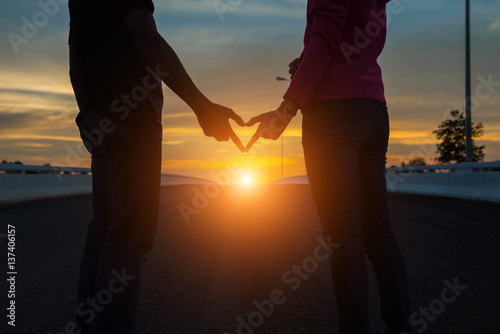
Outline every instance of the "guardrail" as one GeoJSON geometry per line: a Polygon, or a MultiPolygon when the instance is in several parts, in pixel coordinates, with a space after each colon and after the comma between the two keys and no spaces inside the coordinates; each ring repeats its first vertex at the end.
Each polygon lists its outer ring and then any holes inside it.
{"type": "Polygon", "coordinates": [[[48,166],[39,166],[11,164],[0,164],[0,202],[11,202],[63,196],[71,195],[88,194],[92,192],[92,181],[91,170],[87,168],[79,168],[48,166]]]}
{"type": "Polygon", "coordinates": [[[500,202],[500,161],[495,161],[491,162],[465,163],[422,166],[413,166],[388,168],[386,176],[387,182],[387,189],[391,192],[417,194],[487,201],[496,202],[500,202]]]}
{"type": "MultiPolygon", "coordinates": [[[[424,195],[488,201],[493,202],[500,202],[500,161],[492,162],[467,163],[453,164],[398,167],[387,168],[386,171],[387,188],[389,192],[399,193],[420,194],[424,195]]],[[[308,184],[308,179],[306,175],[302,175],[275,181],[272,184],[308,184]]]]}
{"type": "MultiPolygon", "coordinates": [[[[420,166],[394,167],[387,168],[387,188],[389,192],[418,194],[500,202],[500,161],[487,162],[451,164],[420,166]]],[[[0,164],[0,202],[26,200],[60,196],[92,193],[92,182],[91,169],[66,167],[5,164],[0,164]]],[[[161,182],[163,186],[186,184],[204,184],[213,182],[204,179],[171,174],[162,174],[161,182]]],[[[273,184],[308,184],[307,176],[297,176],[273,182],[273,184]]]]}
{"type": "MultiPolygon", "coordinates": [[[[54,166],[42,166],[10,164],[0,164],[0,202],[12,202],[71,195],[90,194],[92,191],[92,176],[91,169],[87,168],[60,167],[54,166]]],[[[186,184],[204,184],[211,182],[200,178],[171,174],[162,174],[161,181],[162,186],[166,186],[186,184]]]]}
{"type": "Polygon", "coordinates": [[[448,164],[434,165],[416,166],[396,167],[386,168],[387,173],[397,173],[420,172],[426,172],[430,173],[441,172],[447,172],[451,173],[458,172],[496,172],[500,171],[500,161],[495,161],[491,162],[476,162],[470,163],[448,164]]]}
{"type": "Polygon", "coordinates": [[[59,167],[53,166],[20,165],[22,164],[0,164],[0,174],[54,174],[62,175],[61,174],[69,175],[67,174],[76,175],[87,175],[91,174],[91,169],[89,168],[59,167]]]}

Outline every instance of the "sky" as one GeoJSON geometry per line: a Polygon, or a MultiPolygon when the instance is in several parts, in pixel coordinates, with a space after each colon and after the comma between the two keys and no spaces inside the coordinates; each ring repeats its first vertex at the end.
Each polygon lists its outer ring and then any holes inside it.
{"type": "MultiPolygon", "coordinates": [[[[155,17],[160,32],[176,51],[195,82],[212,101],[231,107],[245,120],[279,106],[289,83],[276,81],[275,76],[288,76],[288,63],[301,54],[307,0],[181,0],[153,0],[156,7],[155,17]]],[[[74,119],[78,111],[69,80],[67,41],[69,17],[66,0],[19,0],[0,2],[0,160],[19,160],[26,164],[50,164],[54,166],[90,167],[90,156],[82,147],[74,119]],[[25,29],[26,22],[35,22],[38,26],[34,32],[25,29]],[[22,42],[12,43],[13,33],[23,38],[22,42]],[[48,8],[51,14],[45,16],[43,7],[48,8]]],[[[397,165],[412,158],[421,157],[432,163],[435,156],[436,140],[432,133],[453,109],[464,110],[465,82],[465,1],[447,0],[392,0],[386,49],[378,60],[383,70],[391,122],[391,135],[387,165],[397,165]]],[[[187,105],[164,86],[165,101],[163,113],[164,140],[162,168],[164,172],[202,177],[212,179],[237,165],[239,171],[253,175],[260,183],[281,178],[281,141],[260,140],[252,153],[244,156],[231,142],[221,143],[204,136],[194,115],[187,105]]],[[[486,161],[500,160],[500,31],[500,0],[474,0],[471,5],[473,122],[483,122],[485,134],[478,144],[486,146],[486,161]]],[[[305,174],[301,137],[301,115],[292,121],[284,134],[283,169],[285,177],[305,174]]],[[[245,143],[249,140],[256,128],[239,128],[235,125],[235,131],[245,143]]]]}

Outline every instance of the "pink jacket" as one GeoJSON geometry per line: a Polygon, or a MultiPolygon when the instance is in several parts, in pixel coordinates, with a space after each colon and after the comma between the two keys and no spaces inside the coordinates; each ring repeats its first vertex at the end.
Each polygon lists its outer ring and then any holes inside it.
{"type": "Polygon", "coordinates": [[[284,97],[293,101],[302,107],[315,102],[338,99],[359,98],[367,98],[386,103],[381,69],[377,62],[378,57],[384,48],[386,35],[386,0],[308,0],[307,24],[304,41],[304,50],[300,58],[300,64],[284,97]]]}

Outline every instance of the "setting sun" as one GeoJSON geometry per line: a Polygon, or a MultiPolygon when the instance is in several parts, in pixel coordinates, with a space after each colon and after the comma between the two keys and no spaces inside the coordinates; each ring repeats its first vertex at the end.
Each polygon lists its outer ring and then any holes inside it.
{"type": "Polygon", "coordinates": [[[244,174],[241,179],[241,184],[245,186],[251,186],[254,182],[252,175],[248,174],[244,174]]]}

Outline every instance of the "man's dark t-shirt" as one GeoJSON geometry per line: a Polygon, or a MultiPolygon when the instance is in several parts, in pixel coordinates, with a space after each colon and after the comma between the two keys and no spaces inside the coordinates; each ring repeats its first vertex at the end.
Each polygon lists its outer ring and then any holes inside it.
{"type": "Polygon", "coordinates": [[[97,113],[113,120],[122,121],[133,126],[133,130],[141,134],[162,138],[161,115],[163,101],[161,80],[155,75],[155,69],[150,67],[135,47],[133,39],[124,21],[125,12],[135,5],[144,4],[154,12],[154,6],[151,0],[69,0],[70,21],[70,31],[69,44],[76,48],[76,59],[72,60],[71,71],[79,75],[71,75],[80,111],[76,120],[80,129],[86,129],[90,127],[90,114],[97,113]]]}

